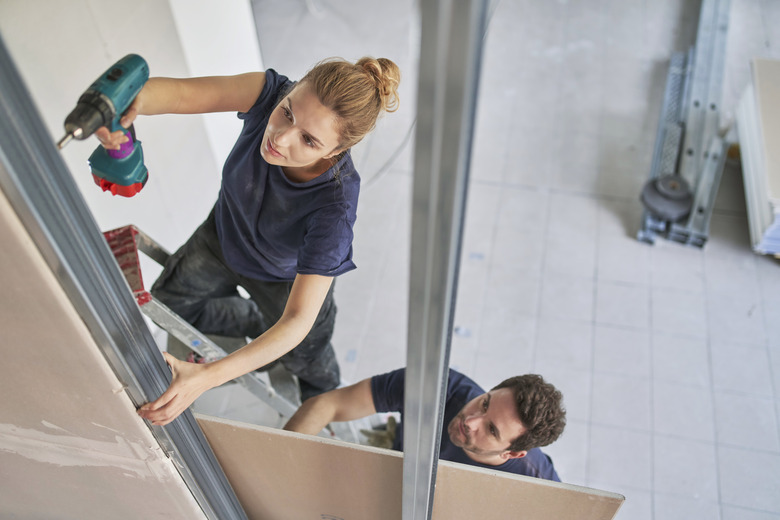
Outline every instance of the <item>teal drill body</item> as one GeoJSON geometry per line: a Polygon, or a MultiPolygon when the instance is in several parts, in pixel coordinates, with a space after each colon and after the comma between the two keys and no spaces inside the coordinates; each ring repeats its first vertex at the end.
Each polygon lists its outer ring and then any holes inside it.
{"type": "Polygon", "coordinates": [[[112,132],[122,129],[130,139],[121,146],[119,150],[108,150],[100,146],[90,155],[89,162],[94,180],[102,189],[116,195],[131,197],[143,188],[148,178],[148,171],[144,163],[141,141],[136,139],[133,125],[127,130],[119,124],[120,119],[130,106],[149,78],[149,69],[145,60],[138,55],[129,54],[114,64],[94,82],[80,97],[75,108],[67,117],[64,124],[67,135],[57,144],[60,149],[72,138],[83,140],[92,135],[98,128],[105,126],[112,132]]]}

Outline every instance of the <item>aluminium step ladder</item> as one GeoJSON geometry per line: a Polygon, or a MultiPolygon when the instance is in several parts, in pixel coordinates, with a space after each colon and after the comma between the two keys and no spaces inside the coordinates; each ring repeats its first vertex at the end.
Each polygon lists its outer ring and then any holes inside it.
{"type": "MultiPolygon", "coordinates": [[[[161,328],[207,362],[216,360],[228,355],[225,350],[162,303],[155,299],[144,287],[138,252],[142,252],[158,264],[164,265],[171,254],[133,224],[102,233],[106,240],[142,312],[161,328]]],[[[298,384],[280,362],[267,371],[270,383],[266,383],[255,370],[234,380],[272,408],[283,417],[291,417],[300,405],[298,384]]],[[[332,423],[319,435],[365,445],[370,438],[360,430],[381,430],[386,414],[376,414],[356,421],[332,423]]]]}
{"type": "MultiPolygon", "coordinates": [[[[133,225],[130,225],[104,232],[104,236],[125,277],[142,312],[161,328],[207,362],[213,361],[226,356],[227,352],[206,335],[198,330],[162,303],[154,298],[144,287],[138,254],[139,250],[160,265],[164,265],[170,255],[163,247],[133,225]]],[[[300,405],[297,384],[280,363],[268,372],[271,384],[267,384],[256,371],[251,372],[235,379],[241,385],[284,417],[291,417],[300,405]]]]}
{"type": "Polygon", "coordinates": [[[729,16],[730,0],[703,0],[695,45],[687,52],[676,52],[671,57],[649,179],[642,191],[640,197],[645,207],[637,236],[639,240],[653,245],[657,236],[685,244],[703,247],[709,237],[709,226],[728,151],[735,140],[734,131],[719,129],[720,104],[729,16]]]}

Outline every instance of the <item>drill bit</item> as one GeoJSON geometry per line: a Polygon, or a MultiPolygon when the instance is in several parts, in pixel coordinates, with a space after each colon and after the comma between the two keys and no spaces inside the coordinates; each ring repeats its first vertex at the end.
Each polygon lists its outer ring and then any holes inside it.
{"type": "Polygon", "coordinates": [[[84,133],[82,126],[66,125],[66,130],[68,131],[64,137],[57,143],[57,148],[61,150],[64,146],[74,138],[79,139],[83,139],[84,133]]]}
{"type": "Polygon", "coordinates": [[[59,141],[58,141],[56,145],[58,150],[60,150],[69,142],[73,139],[73,135],[72,133],[68,133],[59,141]]]}

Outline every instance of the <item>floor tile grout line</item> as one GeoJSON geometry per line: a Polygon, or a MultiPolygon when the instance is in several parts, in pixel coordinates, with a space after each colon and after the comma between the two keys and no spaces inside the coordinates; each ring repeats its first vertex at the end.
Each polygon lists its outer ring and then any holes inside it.
{"type": "MultiPolygon", "coordinates": [[[[592,303],[591,312],[589,345],[590,353],[590,362],[588,412],[589,419],[587,423],[586,434],[586,445],[588,449],[585,465],[585,484],[589,485],[591,478],[591,456],[594,398],[595,354],[596,313],[597,297],[598,260],[599,250],[598,244],[599,228],[598,209],[596,215],[596,241],[593,253],[594,259],[592,276],[593,284],[591,299],[592,303]]],[[[554,194],[558,192],[555,187],[549,186],[549,191],[546,217],[545,237],[549,234],[550,211],[552,206],[551,202],[554,194]]],[[[545,244],[543,270],[540,280],[539,299],[543,293],[543,287],[547,266],[547,249],[545,244]]],[[[561,39],[566,41],[569,35],[568,26],[570,17],[564,17],[561,39]]],[[[561,107],[562,103],[556,103],[555,119],[559,124],[562,118],[561,107]]],[[[598,139],[601,139],[602,112],[599,112],[598,131],[598,139]]],[[[556,97],[561,98],[562,82],[558,80],[556,97]]],[[[561,67],[558,67],[558,74],[562,75],[561,67]]],[[[538,308],[541,313],[541,300],[538,308]]],[[[601,95],[603,99],[603,90],[601,95]]]]}
{"type": "Polygon", "coordinates": [[[777,386],[780,378],[773,377],[773,364],[774,358],[771,346],[770,329],[768,310],[765,304],[764,291],[765,284],[762,282],[760,269],[757,268],[755,272],[759,288],[759,295],[761,300],[762,314],[762,320],[765,333],[765,341],[764,350],[769,367],[770,380],[770,384],[772,388],[773,414],[774,412],[776,440],[778,441],[778,446],[780,446],[780,414],[778,406],[778,399],[780,396],[780,390],[777,386]]]}
{"type": "MultiPolygon", "coordinates": [[[[780,382],[780,378],[773,376],[774,370],[775,358],[771,344],[772,343],[769,311],[765,303],[766,299],[765,291],[769,284],[764,284],[761,274],[761,270],[757,264],[755,271],[759,288],[759,295],[761,303],[762,313],[762,321],[765,333],[765,342],[763,348],[769,366],[770,384],[772,388],[773,411],[775,419],[777,441],[780,446],[780,409],[777,402],[780,401],[780,388],[777,387],[780,382]]],[[[780,259],[775,267],[780,268],[780,259]]],[[[780,362],[776,365],[780,367],[780,362]]]]}
{"type": "Polygon", "coordinates": [[[723,493],[721,482],[721,467],[719,453],[718,417],[715,396],[715,378],[713,360],[712,333],[712,316],[709,307],[705,304],[709,300],[710,292],[706,264],[706,254],[701,254],[703,284],[705,303],[704,308],[706,328],[707,332],[706,341],[707,362],[710,388],[709,393],[711,405],[712,421],[714,460],[716,476],[716,490],[720,517],[724,515],[722,499],[723,493]]]}
{"type": "MultiPolygon", "coordinates": [[[[377,269],[371,284],[372,290],[364,291],[371,296],[367,305],[369,308],[367,312],[367,318],[361,325],[361,330],[358,335],[360,344],[357,355],[359,357],[363,354],[362,350],[363,346],[369,344],[368,339],[370,335],[369,326],[371,322],[371,317],[376,309],[376,296],[379,292],[380,283],[382,276],[388,271],[387,266],[390,259],[390,255],[385,255],[381,262],[381,267],[377,269]]],[[[403,197],[396,194],[393,206],[393,214],[396,215],[404,205],[403,201],[403,197]]],[[[402,220],[398,218],[393,218],[394,223],[390,231],[391,235],[399,232],[402,220]]],[[[385,181],[391,177],[384,176],[379,182],[385,181]]],[[[359,370],[359,364],[355,364],[354,370],[359,370]]],[[[363,379],[359,375],[357,379],[363,379]]]]}
{"type": "MultiPolygon", "coordinates": [[[[650,518],[655,519],[657,515],[656,500],[656,426],[655,393],[655,367],[654,358],[656,337],[653,333],[654,328],[653,299],[652,269],[648,261],[647,285],[648,289],[647,294],[647,310],[648,314],[647,318],[648,332],[648,351],[649,390],[649,426],[651,433],[651,437],[649,446],[650,470],[650,518]]],[[[647,256],[650,257],[649,251],[647,256]]],[[[650,107],[647,107],[648,112],[650,107]]]]}
{"type": "MultiPolygon", "coordinates": [[[[487,301],[490,296],[488,291],[494,271],[493,266],[497,265],[495,251],[499,226],[497,226],[502,206],[505,201],[504,196],[505,179],[509,152],[509,146],[503,146],[504,151],[502,165],[501,181],[493,181],[489,183],[484,183],[474,177],[474,148],[476,141],[476,133],[472,137],[471,144],[472,148],[466,198],[474,185],[483,185],[494,186],[500,190],[498,194],[498,209],[493,216],[493,225],[491,231],[489,251],[487,255],[487,265],[485,269],[485,278],[481,296],[481,302],[479,312],[479,324],[485,323],[485,316],[488,308],[487,301]]],[[[478,354],[481,349],[481,342],[484,335],[480,325],[473,328],[476,329],[476,336],[473,343],[474,348],[472,365],[475,371],[477,367],[478,354]]],[[[468,216],[468,201],[467,199],[461,234],[461,257],[465,250],[465,229],[468,216]]],[[[514,114],[517,102],[515,101],[510,110],[514,114]]],[[[528,371],[527,367],[522,371],[528,371]]]]}

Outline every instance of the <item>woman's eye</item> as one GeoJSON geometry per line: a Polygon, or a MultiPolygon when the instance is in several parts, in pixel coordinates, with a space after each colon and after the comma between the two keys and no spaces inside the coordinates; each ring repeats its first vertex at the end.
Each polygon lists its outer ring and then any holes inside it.
{"type": "Polygon", "coordinates": [[[486,399],[484,399],[482,405],[483,411],[487,411],[488,407],[488,400],[486,399]]]}
{"type": "Polygon", "coordinates": [[[292,120],[292,115],[290,111],[285,107],[282,108],[282,109],[285,116],[287,118],[291,120],[292,120]]]}
{"type": "Polygon", "coordinates": [[[313,140],[308,136],[304,135],[303,138],[304,141],[307,146],[314,147],[315,145],[313,140]]]}

